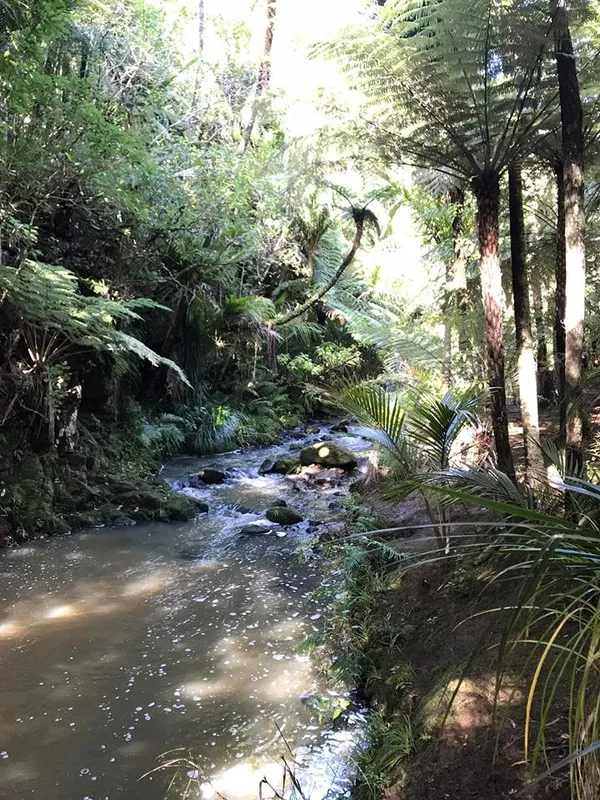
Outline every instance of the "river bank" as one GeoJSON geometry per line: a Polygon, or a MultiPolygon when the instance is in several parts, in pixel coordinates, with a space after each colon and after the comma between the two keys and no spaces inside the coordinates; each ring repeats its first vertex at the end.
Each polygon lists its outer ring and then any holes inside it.
{"type": "MultiPolygon", "coordinates": [[[[571,798],[569,777],[564,770],[534,784],[523,757],[528,677],[531,667],[526,650],[511,662],[513,671],[497,686],[498,653],[505,617],[497,611],[506,603],[507,586],[501,581],[490,583],[493,568],[480,547],[470,557],[454,558],[423,557],[436,544],[427,539],[431,529],[418,529],[420,511],[411,500],[395,507],[374,494],[363,496],[349,519],[349,531],[355,535],[341,548],[333,545],[330,555],[341,563],[343,579],[340,593],[330,609],[326,627],[315,636],[315,650],[327,650],[335,676],[362,686],[369,708],[366,730],[367,748],[358,753],[358,779],[352,794],[353,800],[437,800],[441,797],[464,800],[505,800],[516,795],[531,800],[551,797],[563,800],[571,798]],[[360,533],[377,528],[393,528],[379,536],[360,537],[360,533]]],[[[565,691],[563,707],[545,733],[556,762],[568,754],[568,741],[562,732],[566,726],[568,696],[565,691]]],[[[540,723],[540,711],[533,705],[530,735],[534,736],[540,723]]]]}

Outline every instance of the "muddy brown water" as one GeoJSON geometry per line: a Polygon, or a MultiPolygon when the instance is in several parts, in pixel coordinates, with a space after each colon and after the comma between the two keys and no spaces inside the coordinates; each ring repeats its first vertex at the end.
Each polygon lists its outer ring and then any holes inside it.
{"type": "MultiPolygon", "coordinates": [[[[297,653],[297,645],[321,624],[326,600],[313,592],[318,586],[336,592],[336,579],[318,559],[299,560],[298,553],[307,547],[307,523],[261,536],[239,537],[241,526],[259,518],[274,499],[284,498],[308,519],[327,520],[336,515],[328,507],[346,489],[294,490],[292,481],[282,476],[258,476],[258,466],[268,456],[287,453],[286,446],[201,459],[179,458],[166,465],[163,477],[171,482],[208,464],[233,471],[225,484],[195,491],[210,504],[210,512],[189,523],[94,530],[37,542],[0,553],[0,799],[95,800],[190,798],[255,798],[264,774],[279,790],[282,772],[277,759],[293,751],[306,800],[320,800],[335,790],[345,797],[352,777],[347,758],[360,735],[361,715],[355,712],[336,725],[321,721],[310,699],[336,694],[319,679],[308,657],[297,653]],[[176,766],[155,769],[168,760],[179,760],[176,766]]],[[[366,444],[353,435],[334,437],[342,444],[361,452],[366,444]]]]}

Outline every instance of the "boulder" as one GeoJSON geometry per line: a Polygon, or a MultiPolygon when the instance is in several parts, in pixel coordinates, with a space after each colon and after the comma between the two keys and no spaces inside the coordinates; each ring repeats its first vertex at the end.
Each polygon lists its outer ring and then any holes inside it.
{"type": "Polygon", "coordinates": [[[72,530],[75,530],[85,528],[97,527],[101,525],[103,521],[99,514],[96,512],[75,512],[63,515],[63,518],[72,530]]]}
{"type": "Polygon", "coordinates": [[[270,505],[273,507],[287,507],[287,503],[286,500],[282,499],[277,499],[270,505]]]}
{"type": "Polygon", "coordinates": [[[331,430],[332,433],[348,433],[349,431],[348,426],[344,424],[337,424],[332,426],[330,430],[331,430]]]}
{"type": "Polygon", "coordinates": [[[198,512],[198,508],[195,500],[182,495],[174,495],[167,498],[160,510],[164,513],[160,513],[154,517],[166,521],[186,521],[192,519],[198,512]]]}
{"type": "Polygon", "coordinates": [[[300,454],[300,463],[302,466],[317,465],[326,467],[339,468],[349,472],[357,467],[357,460],[354,454],[345,448],[334,442],[328,441],[324,441],[310,446],[303,449],[300,454]]]}
{"type": "Polygon", "coordinates": [[[15,463],[12,478],[14,482],[10,490],[12,495],[10,505],[4,500],[3,504],[10,507],[9,520],[13,528],[23,530],[26,535],[47,530],[54,514],[55,488],[53,481],[45,472],[42,464],[38,456],[31,452],[26,452],[21,460],[15,463]]]}
{"type": "Polygon", "coordinates": [[[306,429],[306,433],[309,435],[315,435],[319,433],[320,433],[320,427],[315,425],[308,425],[306,429]]]}
{"type": "Polygon", "coordinates": [[[56,535],[67,534],[71,532],[71,525],[64,519],[61,516],[55,515],[52,518],[49,529],[49,533],[52,535],[56,535]]]}
{"type": "Polygon", "coordinates": [[[303,521],[303,517],[292,509],[280,506],[273,506],[267,510],[266,515],[267,519],[273,522],[284,526],[297,524],[303,521]]]}
{"type": "Polygon", "coordinates": [[[276,462],[276,460],[272,458],[266,458],[258,469],[259,474],[262,475],[271,473],[276,462]]]}
{"type": "Polygon", "coordinates": [[[230,509],[238,513],[243,514],[248,514],[255,513],[255,510],[249,507],[242,505],[234,505],[229,506],[230,509]]]}
{"type": "Polygon", "coordinates": [[[196,561],[203,560],[206,556],[206,552],[198,548],[185,548],[179,553],[179,557],[184,560],[189,561],[196,561]]]}
{"type": "Polygon", "coordinates": [[[248,536],[259,535],[266,535],[270,533],[274,530],[275,526],[266,522],[254,522],[248,524],[241,528],[240,535],[248,536]]]}
{"type": "Polygon", "coordinates": [[[304,439],[306,435],[304,432],[300,431],[291,431],[289,434],[290,438],[298,440],[304,439]]]}
{"type": "Polygon", "coordinates": [[[226,472],[212,468],[206,468],[199,471],[196,477],[206,485],[215,485],[223,483],[226,478],[226,472]]]}
{"type": "Polygon", "coordinates": [[[278,474],[287,474],[296,471],[299,467],[302,461],[296,456],[290,456],[292,455],[279,458],[274,464],[271,472],[278,474]]]}

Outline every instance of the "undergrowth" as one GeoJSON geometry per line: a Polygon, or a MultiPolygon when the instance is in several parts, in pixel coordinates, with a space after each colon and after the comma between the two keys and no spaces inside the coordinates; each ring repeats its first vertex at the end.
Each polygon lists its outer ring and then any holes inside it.
{"type": "Polygon", "coordinates": [[[379,800],[385,791],[402,777],[404,763],[414,749],[416,723],[409,702],[404,710],[393,711],[387,704],[371,697],[373,685],[384,682],[389,695],[394,697],[393,708],[401,708],[403,697],[409,697],[412,685],[412,670],[402,651],[404,635],[391,614],[381,613],[386,603],[386,594],[397,589],[399,584],[398,564],[404,560],[403,554],[384,542],[366,535],[382,525],[374,511],[352,497],[346,502],[347,536],[341,541],[326,543],[327,564],[334,563],[341,588],[331,603],[327,619],[323,628],[307,637],[301,649],[313,655],[330,682],[361,687],[372,701],[368,713],[366,736],[368,747],[360,746],[355,753],[357,780],[353,796],[359,800],[379,800]],[[392,663],[387,680],[383,678],[382,666],[392,663]]]}

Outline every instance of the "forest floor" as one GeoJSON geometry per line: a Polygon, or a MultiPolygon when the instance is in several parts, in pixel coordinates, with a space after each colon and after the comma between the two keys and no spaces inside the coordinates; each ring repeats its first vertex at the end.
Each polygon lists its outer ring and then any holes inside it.
{"type": "MultiPolygon", "coordinates": [[[[498,692],[496,682],[499,647],[503,622],[502,613],[481,613],[507,604],[507,583],[488,583],[493,571],[487,563],[481,563],[479,551],[472,559],[435,561],[404,572],[373,600],[369,622],[376,631],[387,627],[390,641],[396,644],[381,657],[366,688],[371,707],[380,709],[389,727],[375,747],[385,748],[394,736],[394,726],[410,726],[411,735],[410,753],[389,772],[398,780],[388,796],[394,800],[498,800],[518,796],[530,800],[550,797],[565,800],[571,797],[568,775],[564,772],[533,786],[524,761],[526,687],[520,672],[528,673],[526,652],[518,654],[498,692]],[[453,692],[457,691],[449,713],[448,708],[453,692]],[[408,676],[400,683],[396,676],[408,676]]],[[[426,551],[429,547],[426,510],[413,498],[395,507],[372,496],[364,499],[388,525],[402,527],[401,538],[392,534],[389,543],[403,552],[426,551]]],[[[554,763],[567,754],[566,692],[565,701],[547,726],[546,741],[554,763]]],[[[510,434],[517,459],[521,459],[523,450],[520,424],[513,414],[510,434]]],[[[550,417],[544,426],[548,434],[554,430],[556,421],[550,417]]],[[[477,516],[470,517],[476,530],[477,516]]],[[[535,734],[535,706],[533,712],[535,734]]]]}

